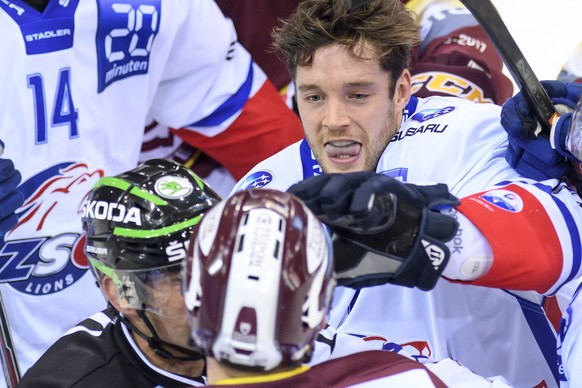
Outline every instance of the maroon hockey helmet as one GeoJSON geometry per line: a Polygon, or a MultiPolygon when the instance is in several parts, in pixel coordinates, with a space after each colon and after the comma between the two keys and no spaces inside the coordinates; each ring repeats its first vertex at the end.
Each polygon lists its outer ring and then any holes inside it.
{"type": "Polygon", "coordinates": [[[239,192],[218,204],[206,214],[190,247],[190,254],[185,266],[184,293],[193,336],[196,343],[217,360],[231,366],[246,369],[270,370],[279,366],[295,365],[309,359],[316,336],[325,322],[334,288],[332,249],[328,233],[320,222],[299,199],[288,193],[265,189],[253,189],[239,192]]]}

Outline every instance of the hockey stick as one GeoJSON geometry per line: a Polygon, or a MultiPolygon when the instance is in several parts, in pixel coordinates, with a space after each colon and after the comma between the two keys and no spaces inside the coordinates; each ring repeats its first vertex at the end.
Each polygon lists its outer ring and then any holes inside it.
{"type": "MultiPolygon", "coordinates": [[[[480,24],[492,41],[506,66],[529,104],[534,110],[535,115],[541,125],[541,133],[549,137],[552,122],[558,115],[551,100],[519,48],[496,9],[490,0],[460,0],[480,24]]],[[[345,0],[348,9],[355,8],[366,3],[369,0],[345,0]]],[[[535,136],[539,135],[540,131],[536,131],[535,136]]]]}
{"type": "MultiPolygon", "coordinates": [[[[535,133],[536,138],[541,133],[544,137],[549,137],[553,121],[559,117],[550,98],[533,71],[510,33],[491,0],[460,0],[480,24],[491,40],[510,73],[519,87],[525,99],[532,108],[541,127],[535,133]]],[[[582,193],[582,164],[569,160],[566,176],[570,183],[576,187],[578,193],[582,193]]]]}
{"type": "MultiPolygon", "coordinates": [[[[487,34],[493,43],[509,71],[528,103],[533,109],[537,119],[541,125],[541,133],[547,137],[549,137],[552,122],[558,115],[550,98],[538,79],[516,43],[496,9],[490,0],[460,0],[480,24],[487,34]]],[[[536,131],[535,135],[538,136],[540,131],[536,131]]]]}
{"type": "Polygon", "coordinates": [[[2,366],[6,383],[8,388],[15,388],[20,379],[20,374],[16,358],[15,351],[11,337],[8,321],[5,311],[2,295],[0,293],[0,350],[2,361],[2,366]]]}

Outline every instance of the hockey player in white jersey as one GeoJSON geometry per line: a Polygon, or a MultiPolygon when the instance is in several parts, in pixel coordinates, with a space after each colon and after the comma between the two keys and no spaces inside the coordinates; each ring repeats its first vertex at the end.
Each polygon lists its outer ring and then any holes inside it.
{"type": "Polygon", "coordinates": [[[25,371],[49,345],[73,325],[104,307],[104,300],[95,286],[83,253],[79,215],[84,196],[100,177],[119,173],[137,165],[147,116],[173,129],[187,141],[212,156],[236,176],[241,176],[260,160],[302,137],[300,122],[281,100],[276,90],[238,42],[232,24],[211,0],[175,1],[147,0],[89,0],[51,1],[0,0],[0,51],[4,60],[0,61],[0,83],[4,98],[0,99],[0,137],[6,144],[5,158],[12,160],[23,176],[19,190],[26,199],[18,213],[18,225],[5,235],[5,241],[0,247],[0,287],[7,311],[21,371],[25,371]]]}
{"type": "Polygon", "coordinates": [[[380,336],[416,350],[418,359],[435,360],[451,356],[481,375],[502,375],[516,386],[557,385],[558,377],[555,352],[560,304],[552,295],[564,284],[580,275],[580,199],[558,180],[535,182],[522,177],[504,161],[508,138],[500,124],[500,107],[490,104],[475,104],[461,99],[442,97],[418,98],[410,97],[411,83],[407,67],[410,47],[418,42],[418,31],[411,18],[398,1],[373,1],[348,11],[341,0],[307,0],[278,32],[276,43],[286,58],[295,83],[306,138],[256,166],[238,185],[237,189],[262,186],[284,190],[296,183],[320,173],[346,173],[363,170],[374,171],[396,179],[379,176],[366,185],[370,176],[322,174],[295,187],[294,192],[308,201],[322,218],[328,217],[336,231],[359,220],[339,216],[358,210],[366,223],[361,228],[379,227],[366,239],[353,236],[347,239],[344,261],[338,259],[338,280],[357,289],[340,288],[329,322],[339,330],[361,336],[380,336]],[[379,207],[390,205],[412,217],[406,222],[398,211],[395,219],[379,216],[370,222],[368,206],[382,214],[379,207]],[[428,193],[406,182],[417,183],[442,182],[461,203],[458,207],[448,192],[438,185],[428,193]],[[448,216],[435,216],[439,204],[450,208],[448,216]],[[458,234],[451,236],[450,220],[459,222],[458,234]],[[374,223],[393,221],[397,231],[374,223]],[[429,291],[383,283],[389,282],[415,286],[429,291]],[[387,200],[385,191],[393,192],[399,200],[387,200]],[[346,271],[358,257],[362,266],[346,271]],[[382,255],[365,254],[361,248],[373,249],[382,255]],[[437,280],[440,274],[457,282],[437,280]],[[355,195],[356,208],[350,210],[350,202],[355,195]],[[443,222],[446,228],[434,227],[436,221],[443,222]],[[361,289],[361,285],[384,284],[361,289]]]}

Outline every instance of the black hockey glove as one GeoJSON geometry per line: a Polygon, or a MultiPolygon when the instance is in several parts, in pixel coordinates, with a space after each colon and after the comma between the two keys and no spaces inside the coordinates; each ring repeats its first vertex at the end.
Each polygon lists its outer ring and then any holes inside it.
{"type": "Polygon", "coordinates": [[[305,180],[290,187],[288,191],[302,199],[321,221],[328,225],[333,232],[336,277],[339,285],[359,288],[391,283],[428,290],[434,287],[451,254],[445,244],[454,237],[459,226],[455,219],[436,210],[460,204],[458,199],[449,193],[447,186],[443,184],[420,186],[401,182],[387,176],[370,172],[357,172],[344,174],[324,174],[305,180]]]}

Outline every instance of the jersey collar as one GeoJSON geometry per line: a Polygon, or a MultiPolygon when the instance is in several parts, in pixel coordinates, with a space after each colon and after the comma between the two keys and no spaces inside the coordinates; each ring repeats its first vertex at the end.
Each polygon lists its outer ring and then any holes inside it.
{"type": "Polygon", "coordinates": [[[223,379],[215,383],[217,385],[226,385],[249,384],[270,382],[282,380],[307,372],[311,368],[306,365],[301,365],[291,370],[280,372],[271,373],[258,376],[253,376],[233,378],[223,379]]]}

